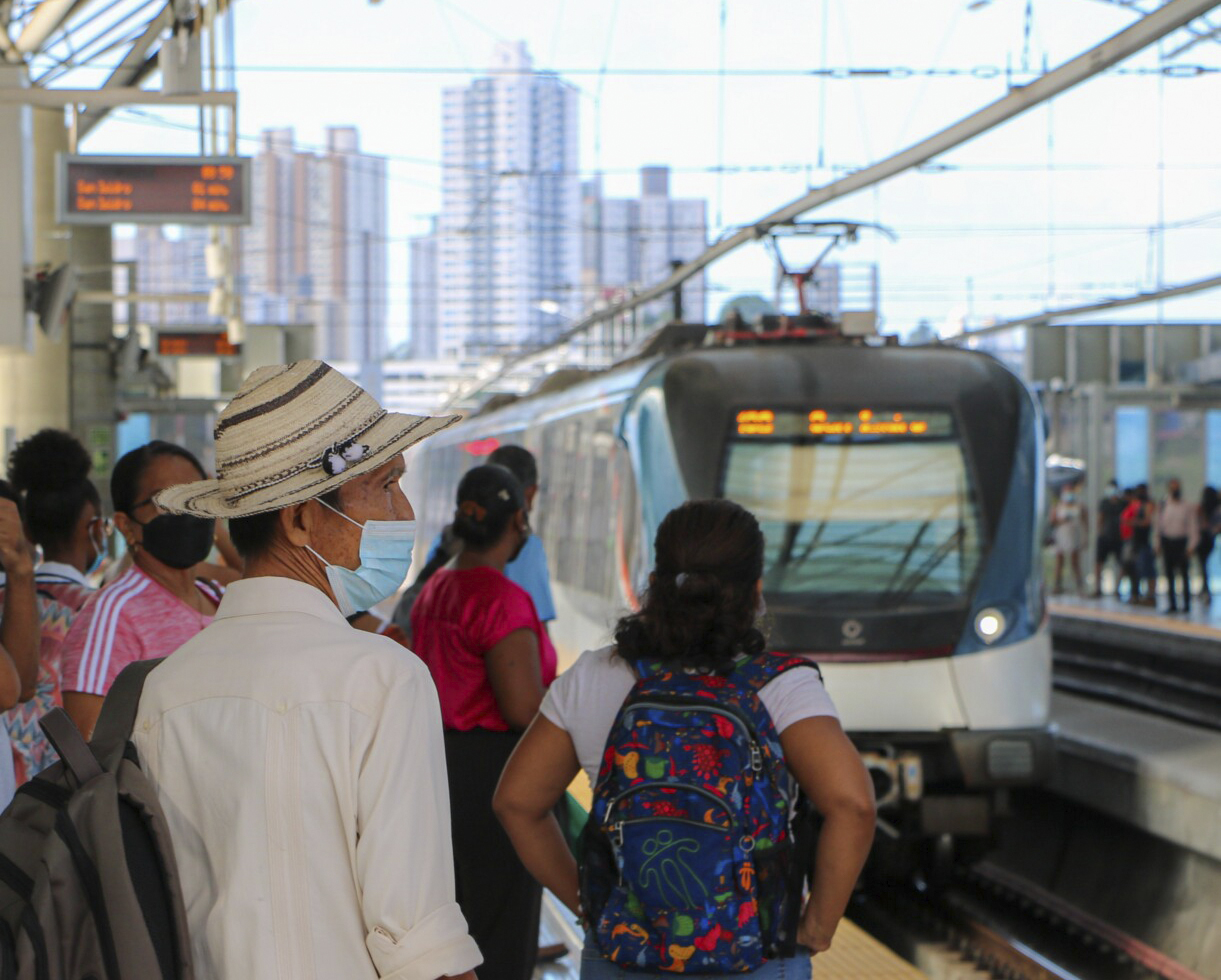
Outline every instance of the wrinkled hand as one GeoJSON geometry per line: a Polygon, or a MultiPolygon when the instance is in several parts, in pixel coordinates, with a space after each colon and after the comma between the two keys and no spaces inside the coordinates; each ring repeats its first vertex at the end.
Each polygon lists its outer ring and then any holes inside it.
{"type": "Polygon", "coordinates": [[[33,568],[32,551],[26,538],[23,526],[15,503],[8,499],[0,498],[0,563],[8,575],[32,574],[33,568]]]}

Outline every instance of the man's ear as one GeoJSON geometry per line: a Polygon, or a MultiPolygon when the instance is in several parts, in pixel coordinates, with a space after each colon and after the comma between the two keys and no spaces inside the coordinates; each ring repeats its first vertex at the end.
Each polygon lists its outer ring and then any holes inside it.
{"type": "Polygon", "coordinates": [[[295,547],[310,546],[317,528],[315,509],[312,505],[314,501],[305,501],[282,509],[279,513],[280,529],[287,541],[295,547]]]}

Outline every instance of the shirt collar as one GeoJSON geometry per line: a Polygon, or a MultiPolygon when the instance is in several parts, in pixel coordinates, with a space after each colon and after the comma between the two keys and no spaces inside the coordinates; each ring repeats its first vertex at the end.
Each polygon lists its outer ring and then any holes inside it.
{"type": "Polygon", "coordinates": [[[93,588],[85,577],[75,566],[65,563],[50,560],[41,562],[36,571],[36,578],[51,577],[68,580],[74,583],[89,588],[93,588]]]}
{"type": "Polygon", "coordinates": [[[276,576],[262,576],[235,581],[228,586],[215,615],[215,620],[269,614],[295,613],[339,624],[348,625],[334,602],[324,593],[314,586],[298,580],[276,576]]]}

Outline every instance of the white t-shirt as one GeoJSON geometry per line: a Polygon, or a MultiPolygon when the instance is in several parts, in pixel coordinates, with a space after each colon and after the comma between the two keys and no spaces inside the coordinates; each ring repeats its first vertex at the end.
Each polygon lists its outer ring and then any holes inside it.
{"type": "MultiPolygon", "coordinates": [[[[551,722],[566,731],[572,740],[580,763],[592,785],[596,782],[607,740],[619,710],[635,683],[636,677],[629,664],[614,654],[614,646],[583,653],[574,665],[559,675],[549,689],[539,710],[551,722]]],[[[760,698],[769,713],[778,734],[797,721],[820,716],[838,717],[836,710],[816,670],[801,668],[787,671],[760,689],[760,698]]]]}

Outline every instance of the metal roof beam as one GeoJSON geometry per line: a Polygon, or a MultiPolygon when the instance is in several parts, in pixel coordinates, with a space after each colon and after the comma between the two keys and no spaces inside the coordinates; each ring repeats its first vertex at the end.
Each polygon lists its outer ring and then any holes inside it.
{"type": "MultiPolygon", "coordinates": [[[[102,90],[126,86],[136,86],[150,73],[156,64],[147,57],[147,52],[164,31],[173,25],[173,14],[168,2],[160,13],[149,23],[145,31],[132,45],[122,60],[103,85],[102,90]]],[[[110,110],[105,107],[82,113],[78,123],[78,139],[83,139],[96,125],[102,121],[110,110]]]]}
{"type": "Polygon", "coordinates": [[[1141,305],[1221,287],[1221,274],[1188,283],[1149,292],[1072,307],[1046,311],[964,332],[940,339],[940,343],[954,343],[968,339],[988,335],[1021,327],[1049,325],[1053,321],[1118,308],[1141,305]]]}
{"type": "Polygon", "coordinates": [[[10,59],[15,55],[30,55],[36,53],[52,35],[64,25],[70,17],[89,2],[89,0],[42,0],[32,14],[11,50],[10,59]]]}

